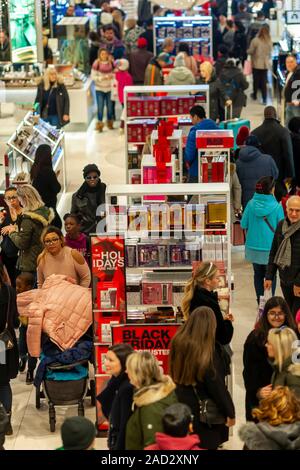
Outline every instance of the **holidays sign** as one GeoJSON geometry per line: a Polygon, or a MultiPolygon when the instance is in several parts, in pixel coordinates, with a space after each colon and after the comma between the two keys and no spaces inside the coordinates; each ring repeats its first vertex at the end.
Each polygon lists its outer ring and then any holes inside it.
{"type": "Polygon", "coordinates": [[[126,325],[112,325],[112,336],[113,344],[120,343],[128,343],[136,350],[147,350],[154,355],[162,367],[165,373],[168,373],[168,360],[170,349],[170,344],[173,337],[180,326],[179,324],[153,324],[139,325],[130,324],[126,325]]]}

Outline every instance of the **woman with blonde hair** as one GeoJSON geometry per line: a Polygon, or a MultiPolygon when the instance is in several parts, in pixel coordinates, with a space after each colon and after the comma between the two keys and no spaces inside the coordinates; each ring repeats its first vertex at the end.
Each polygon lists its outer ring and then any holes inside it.
{"type": "Polygon", "coordinates": [[[148,351],[135,352],[128,357],[126,363],[126,371],[128,375],[130,383],[134,386],[136,390],[133,396],[134,411],[128,422],[126,432],[126,450],[142,450],[147,446],[155,443],[155,432],[163,432],[162,421],[162,416],[165,409],[169,406],[177,402],[175,391],[175,385],[170,377],[163,374],[158,362],[154,356],[148,351]]]}
{"type": "Polygon", "coordinates": [[[272,39],[271,39],[269,27],[268,25],[263,25],[260,29],[257,35],[252,40],[249,48],[247,52],[251,57],[252,66],[253,82],[253,93],[251,96],[255,101],[257,98],[257,93],[259,89],[262,95],[263,104],[266,105],[267,97],[267,75],[271,64],[270,60],[273,47],[272,39]]]}
{"type": "Polygon", "coordinates": [[[43,249],[43,246],[40,239],[42,231],[53,220],[54,216],[53,210],[46,207],[39,194],[35,188],[30,185],[23,185],[17,188],[17,196],[23,208],[23,215],[17,219],[16,223],[6,227],[6,231],[14,244],[19,250],[19,254],[17,264],[17,269],[22,272],[28,272],[35,273],[36,270],[37,258],[43,249]]]}
{"type": "Polygon", "coordinates": [[[271,360],[274,371],[271,380],[273,390],[277,386],[286,386],[292,389],[300,399],[300,351],[298,337],[293,329],[286,327],[282,327],[280,328],[273,328],[269,331],[266,346],[269,359],[271,360]]]}
{"type": "Polygon", "coordinates": [[[89,268],[83,256],[75,249],[65,246],[65,241],[61,230],[54,226],[48,226],[43,232],[41,236],[41,241],[43,245],[44,249],[38,258],[37,263],[37,269],[38,287],[41,288],[45,280],[50,276],[54,274],[57,275],[61,274],[66,276],[75,283],[83,287],[89,287],[91,279],[91,276],[89,268]]]}
{"type": "Polygon", "coordinates": [[[226,366],[223,361],[221,346],[215,341],[217,321],[211,308],[201,307],[194,310],[186,322],[177,332],[171,341],[170,358],[170,374],[177,387],[176,392],[179,402],[184,403],[190,407],[194,418],[193,423],[194,432],[199,435],[201,447],[210,450],[216,449],[219,445],[228,440],[228,427],[235,425],[235,411],[231,397],[225,385],[226,366]],[[214,416],[201,417],[199,413],[201,407],[205,408],[205,400],[209,400],[209,407],[214,406],[215,411],[214,416]]]}
{"type": "Polygon", "coordinates": [[[38,85],[37,94],[34,103],[39,105],[39,111],[41,118],[55,127],[60,128],[67,124],[70,120],[69,111],[70,108],[68,92],[63,82],[63,78],[58,75],[56,69],[52,67],[48,67],[45,71],[43,78],[38,85]]]}
{"type": "Polygon", "coordinates": [[[220,106],[219,102],[220,90],[218,86],[217,78],[215,72],[213,65],[209,61],[205,61],[200,64],[200,77],[197,82],[200,84],[209,85],[209,117],[214,120],[220,119],[220,106]]]}
{"type": "Polygon", "coordinates": [[[287,386],[278,386],[271,392],[269,396],[261,400],[259,407],[253,410],[253,417],[258,420],[258,424],[252,423],[247,423],[241,426],[239,430],[239,436],[245,444],[244,450],[300,450],[300,402],[292,391],[287,386]]]}
{"type": "Polygon", "coordinates": [[[216,333],[216,339],[221,345],[229,344],[233,335],[233,325],[232,327],[233,316],[228,314],[223,317],[218,300],[218,295],[215,291],[219,285],[219,271],[216,265],[211,262],[202,262],[191,278],[187,283],[182,303],[182,309],[185,320],[187,320],[192,311],[199,307],[203,306],[210,307],[213,311],[215,315],[217,324],[216,333]]]}

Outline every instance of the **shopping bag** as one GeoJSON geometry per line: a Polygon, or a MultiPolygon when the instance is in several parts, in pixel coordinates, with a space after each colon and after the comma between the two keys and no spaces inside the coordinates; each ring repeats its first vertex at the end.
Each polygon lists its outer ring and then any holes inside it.
{"type": "Polygon", "coordinates": [[[251,60],[246,59],[244,63],[243,72],[245,76],[248,76],[252,74],[252,65],[251,60]]]}
{"type": "Polygon", "coordinates": [[[240,222],[235,222],[237,223],[232,224],[232,232],[231,230],[232,236],[232,245],[235,246],[241,246],[245,244],[245,232],[241,227],[240,222]]]}
{"type": "Polygon", "coordinates": [[[263,313],[265,306],[266,302],[272,297],[272,289],[267,289],[269,290],[264,290],[264,295],[259,297],[259,303],[257,315],[255,323],[254,328],[256,327],[263,313]]]}

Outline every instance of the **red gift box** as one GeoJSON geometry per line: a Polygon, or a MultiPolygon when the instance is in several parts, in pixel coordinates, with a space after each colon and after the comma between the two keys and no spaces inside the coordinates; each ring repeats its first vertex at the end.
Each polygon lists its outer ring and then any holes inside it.
{"type": "Polygon", "coordinates": [[[149,117],[154,116],[159,116],[161,113],[161,98],[159,97],[155,97],[147,98],[148,97],[144,98],[144,108],[143,106],[144,111],[144,115],[149,117]]]}
{"type": "Polygon", "coordinates": [[[143,116],[144,112],[144,101],[142,98],[138,97],[129,97],[127,103],[127,114],[129,117],[138,116],[143,116]]]}
{"type": "Polygon", "coordinates": [[[190,110],[194,104],[195,102],[195,96],[189,96],[187,97],[182,97],[178,98],[178,114],[188,115],[190,110]]]}
{"type": "Polygon", "coordinates": [[[168,116],[169,115],[177,115],[178,113],[177,98],[175,97],[163,97],[161,101],[161,114],[164,115],[168,116]]]}
{"type": "Polygon", "coordinates": [[[110,344],[95,344],[95,353],[96,369],[95,373],[98,374],[106,374],[105,363],[106,355],[110,346],[110,344]]]}
{"type": "Polygon", "coordinates": [[[139,123],[128,123],[127,132],[127,138],[128,142],[144,142],[144,128],[143,124],[139,123]]]}

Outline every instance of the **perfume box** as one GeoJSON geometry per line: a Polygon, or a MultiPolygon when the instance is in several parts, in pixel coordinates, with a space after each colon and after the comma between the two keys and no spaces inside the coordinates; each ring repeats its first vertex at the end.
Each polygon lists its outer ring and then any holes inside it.
{"type": "Polygon", "coordinates": [[[110,344],[95,344],[95,349],[96,369],[96,374],[105,374],[106,372],[106,368],[105,363],[106,359],[106,355],[110,346],[110,344]]]}
{"type": "Polygon", "coordinates": [[[177,108],[178,114],[184,114],[188,115],[191,108],[194,105],[195,101],[195,97],[193,96],[189,97],[179,97],[177,101],[177,108]]]}
{"type": "Polygon", "coordinates": [[[130,117],[139,116],[143,116],[144,112],[144,101],[142,98],[138,97],[129,97],[127,103],[127,115],[130,117]]]}
{"type": "Polygon", "coordinates": [[[143,107],[145,116],[159,116],[161,113],[161,98],[159,97],[152,97],[150,98],[144,98],[144,102],[143,107]]]}
{"type": "Polygon", "coordinates": [[[161,101],[161,114],[164,115],[177,115],[178,113],[177,98],[173,97],[163,97],[161,101]]]}
{"type": "Polygon", "coordinates": [[[118,310],[120,306],[119,304],[118,287],[111,282],[102,282],[97,284],[97,300],[98,308],[103,311],[112,310],[118,310]]]}
{"type": "Polygon", "coordinates": [[[142,282],[142,304],[148,305],[172,305],[173,301],[172,288],[173,287],[172,283],[164,283],[146,282],[142,282]]]}
{"type": "Polygon", "coordinates": [[[111,329],[111,325],[116,324],[120,324],[122,321],[122,316],[119,312],[112,312],[108,314],[107,313],[103,314],[103,313],[98,311],[94,311],[94,323],[95,341],[102,343],[112,343],[111,329]]]}
{"type": "Polygon", "coordinates": [[[147,206],[141,206],[133,206],[129,208],[128,213],[128,230],[131,231],[148,231],[148,210],[147,206]]]}
{"type": "Polygon", "coordinates": [[[207,204],[206,219],[208,226],[215,226],[213,225],[223,226],[226,224],[227,218],[227,210],[226,203],[224,202],[219,202],[215,201],[217,202],[208,202],[207,204]]]}
{"type": "Polygon", "coordinates": [[[143,267],[158,267],[159,265],[159,254],[158,245],[156,244],[139,244],[138,247],[138,266],[143,267]]]}

